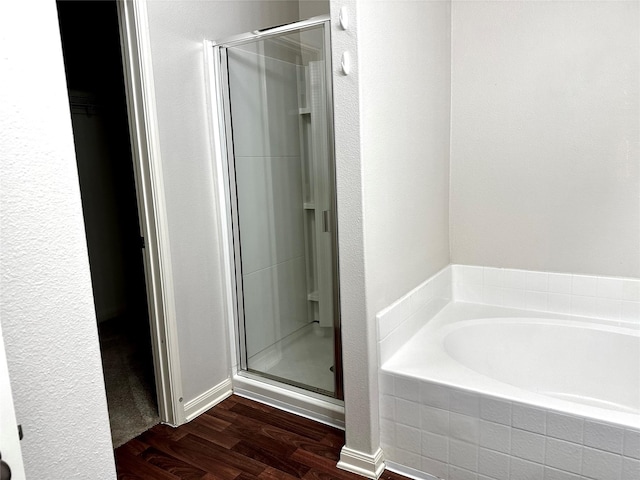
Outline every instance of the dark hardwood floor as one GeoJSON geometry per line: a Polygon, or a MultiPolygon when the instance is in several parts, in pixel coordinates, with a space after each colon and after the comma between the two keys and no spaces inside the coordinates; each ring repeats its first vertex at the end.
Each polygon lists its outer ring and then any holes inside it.
{"type": "MultiPolygon", "coordinates": [[[[115,450],[118,479],[199,480],[284,480],[300,478],[307,480],[362,480],[362,477],[336,468],[340,449],[344,443],[344,433],[340,430],[234,395],[187,424],[175,429],[164,425],[157,425],[115,450]]],[[[382,479],[387,480],[408,480],[400,475],[385,470],[382,479]]]]}

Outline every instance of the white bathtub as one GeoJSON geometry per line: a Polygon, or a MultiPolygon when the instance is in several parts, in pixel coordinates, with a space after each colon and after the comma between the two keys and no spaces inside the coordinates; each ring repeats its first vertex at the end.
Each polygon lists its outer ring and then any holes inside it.
{"type": "Polygon", "coordinates": [[[640,333],[638,329],[620,327],[609,322],[566,316],[463,303],[451,303],[383,366],[383,371],[393,372],[473,391],[629,426],[640,428],[640,333]]]}
{"type": "Polygon", "coordinates": [[[640,427],[640,330],[631,326],[624,328],[613,322],[474,304],[452,302],[397,351],[381,368],[381,412],[382,444],[391,466],[402,472],[427,478],[467,478],[459,473],[480,474],[488,478],[564,478],[570,474],[582,478],[640,478],[640,427]],[[497,443],[489,437],[499,431],[504,439],[497,443]]]}

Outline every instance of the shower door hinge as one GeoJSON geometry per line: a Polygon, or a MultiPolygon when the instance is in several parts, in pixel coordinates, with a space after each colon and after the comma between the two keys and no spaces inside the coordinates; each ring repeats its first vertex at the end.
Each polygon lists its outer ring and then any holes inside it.
{"type": "Polygon", "coordinates": [[[140,248],[145,248],[145,238],[142,236],[140,236],[140,248]]]}

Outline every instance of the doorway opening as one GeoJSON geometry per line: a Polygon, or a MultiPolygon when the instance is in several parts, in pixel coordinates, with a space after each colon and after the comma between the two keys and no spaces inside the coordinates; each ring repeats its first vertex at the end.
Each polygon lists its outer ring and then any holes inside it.
{"type": "Polygon", "coordinates": [[[73,128],[86,234],[113,444],[117,447],[160,422],[155,380],[143,255],[144,241],[141,236],[129,129],[116,0],[106,1],[57,1],[57,5],[73,128]]]}

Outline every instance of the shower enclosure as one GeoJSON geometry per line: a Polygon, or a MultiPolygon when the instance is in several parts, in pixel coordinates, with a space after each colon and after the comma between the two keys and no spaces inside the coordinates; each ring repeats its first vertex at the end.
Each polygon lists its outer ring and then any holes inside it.
{"type": "Polygon", "coordinates": [[[335,398],[342,398],[341,359],[339,328],[337,240],[329,24],[329,17],[317,17],[310,20],[241,35],[212,44],[219,100],[225,112],[219,119],[226,156],[228,211],[231,224],[237,341],[240,371],[335,398]]]}

